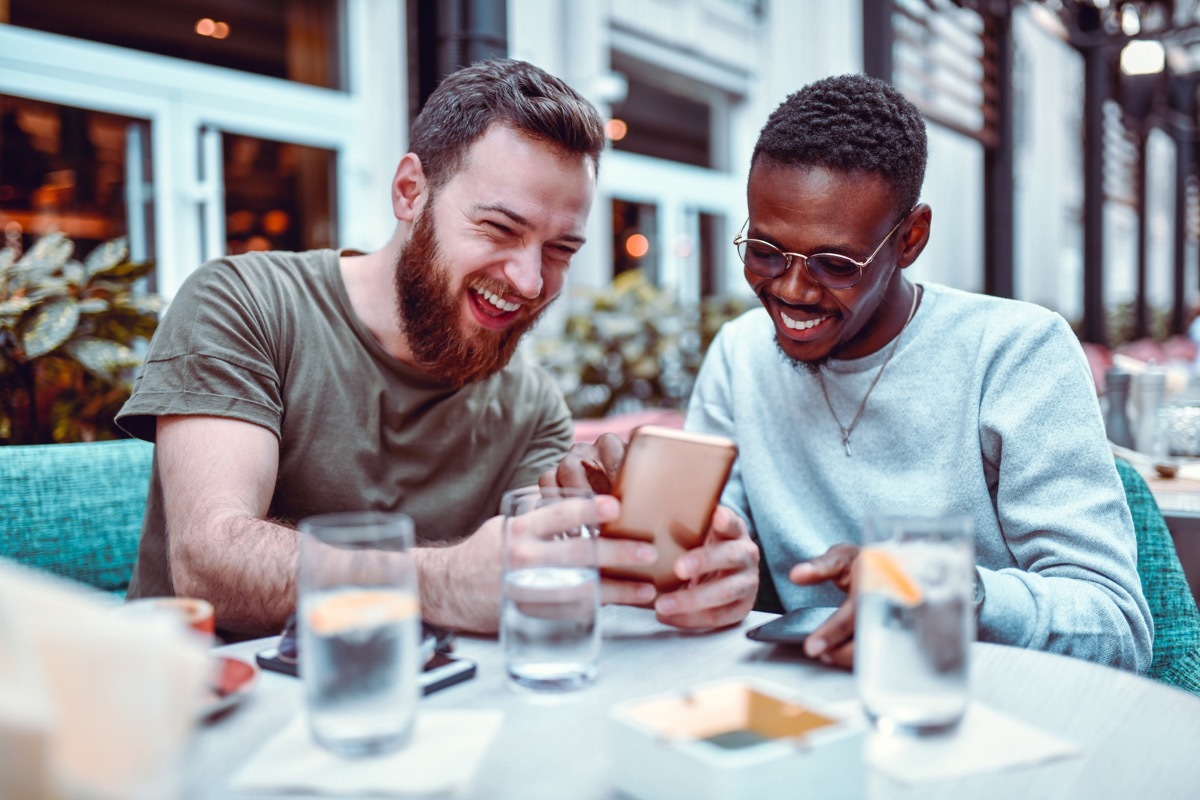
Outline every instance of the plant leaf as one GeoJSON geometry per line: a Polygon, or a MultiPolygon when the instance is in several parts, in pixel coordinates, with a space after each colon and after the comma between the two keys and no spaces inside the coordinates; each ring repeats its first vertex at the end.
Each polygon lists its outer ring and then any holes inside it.
{"type": "Polygon", "coordinates": [[[59,298],[43,304],[35,313],[25,329],[22,341],[26,361],[45,355],[63,344],[75,330],[80,315],[77,302],[70,298],[59,298]]]}
{"type": "Polygon", "coordinates": [[[77,261],[71,260],[62,267],[60,272],[63,279],[74,286],[78,286],[83,283],[86,277],[85,267],[77,261]]]}
{"type": "Polygon", "coordinates": [[[38,299],[27,297],[13,298],[0,302],[0,317],[7,318],[18,318],[27,311],[38,304],[38,299]]]}
{"type": "Polygon", "coordinates": [[[5,287],[7,275],[15,260],[15,251],[10,246],[0,251],[0,291],[5,287]]]}
{"type": "Polygon", "coordinates": [[[18,269],[31,269],[48,264],[57,269],[68,260],[74,251],[74,243],[61,232],[52,232],[39,238],[17,263],[18,269]]]}
{"type": "Polygon", "coordinates": [[[70,286],[69,282],[62,279],[55,278],[45,280],[39,283],[36,288],[29,292],[26,297],[35,300],[45,300],[51,298],[64,296],[68,293],[70,286]]]}
{"type": "Polygon", "coordinates": [[[110,280],[115,279],[127,284],[148,274],[154,267],[154,261],[137,263],[126,261],[122,261],[115,264],[109,265],[92,273],[92,277],[102,277],[110,280]]]}
{"type": "Polygon", "coordinates": [[[108,310],[110,306],[109,301],[103,298],[97,297],[92,297],[83,300],[78,303],[78,307],[81,314],[92,314],[101,313],[108,310]]]}
{"type": "Polygon", "coordinates": [[[93,276],[107,272],[111,268],[124,262],[128,255],[128,243],[126,237],[119,237],[98,246],[90,253],[84,265],[87,276],[93,276]]]}
{"type": "Polygon", "coordinates": [[[112,382],[120,370],[139,365],[142,361],[131,348],[109,340],[92,337],[86,337],[69,342],[63,349],[90,373],[108,382],[112,382]]]}

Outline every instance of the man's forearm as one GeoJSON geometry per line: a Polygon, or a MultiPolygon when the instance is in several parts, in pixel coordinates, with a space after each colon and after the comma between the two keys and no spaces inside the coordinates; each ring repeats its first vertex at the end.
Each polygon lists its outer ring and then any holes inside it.
{"type": "Polygon", "coordinates": [[[296,605],[297,531],[284,525],[243,515],[228,515],[213,519],[210,524],[173,535],[168,530],[168,544],[173,581],[177,595],[201,597],[213,603],[218,626],[231,631],[264,635],[278,632],[296,605]]]}

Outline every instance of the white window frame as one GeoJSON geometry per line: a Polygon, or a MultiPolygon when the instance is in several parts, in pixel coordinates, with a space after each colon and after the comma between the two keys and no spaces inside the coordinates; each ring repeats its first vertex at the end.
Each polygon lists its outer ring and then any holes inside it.
{"type": "Polygon", "coordinates": [[[365,0],[344,0],[347,90],[334,90],[8,25],[0,25],[0,93],[147,120],[151,131],[150,153],[154,171],[153,193],[158,289],[163,298],[171,299],[185,278],[201,263],[205,242],[224,242],[223,214],[208,214],[213,225],[202,231],[198,205],[221,200],[222,186],[199,181],[201,131],[207,129],[329,149],[337,152],[336,207],[338,245],[372,250],[384,244],[395,226],[388,186],[406,138],[405,34],[403,4],[365,0]]]}

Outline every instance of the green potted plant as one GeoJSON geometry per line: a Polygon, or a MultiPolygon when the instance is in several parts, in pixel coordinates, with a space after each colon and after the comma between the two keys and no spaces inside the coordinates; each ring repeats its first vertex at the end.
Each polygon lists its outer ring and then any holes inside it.
{"type": "Polygon", "coordinates": [[[602,417],[650,408],[684,408],[707,346],[722,323],[745,310],[747,302],[733,298],[710,298],[699,308],[680,304],[671,293],[651,284],[640,270],[630,270],[619,275],[604,289],[584,289],[577,292],[562,336],[544,339],[537,343],[537,356],[557,379],[575,418],[602,417]]]}
{"type": "Polygon", "coordinates": [[[73,258],[76,245],[61,232],[44,235],[22,256],[11,247],[0,251],[0,444],[37,444],[121,438],[122,434],[112,421],[132,389],[133,372],[142,361],[139,351],[154,332],[162,305],[158,297],[141,290],[137,282],[153,268],[152,262],[131,263],[125,239],[118,239],[97,246],[82,262],[73,258]]]}

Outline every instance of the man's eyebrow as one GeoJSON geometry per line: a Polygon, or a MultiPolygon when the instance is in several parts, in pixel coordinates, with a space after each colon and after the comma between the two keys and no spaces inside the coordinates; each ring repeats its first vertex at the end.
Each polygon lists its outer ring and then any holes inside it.
{"type": "MultiPolygon", "coordinates": [[[[857,252],[857,246],[847,243],[836,244],[832,243],[828,243],[813,247],[812,252],[805,255],[814,255],[819,253],[844,255],[857,252]]],[[[764,234],[755,235],[748,229],[747,238],[755,238],[769,243],[787,252],[796,252],[790,250],[776,239],[768,235],[764,234]]]]}
{"type": "Polygon", "coordinates": [[[513,210],[502,205],[498,204],[481,204],[473,207],[476,212],[491,212],[498,213],[507,217],[515,223],[523,227],[528,228],[533,227],[529,219],[513,210]]]}
{"type": "MultiPolygon", "coordinates": [[[[532,228],[533,224],[528,218],[505,206],[498,204],[482,204],[474,206],[475,212],[491,212],[501,214],[523,228],[532,228]]],[[[582,246],[586,240],[582,235],[568,233],[555,238],[560,241],[578,244],[582,246]]]]}

